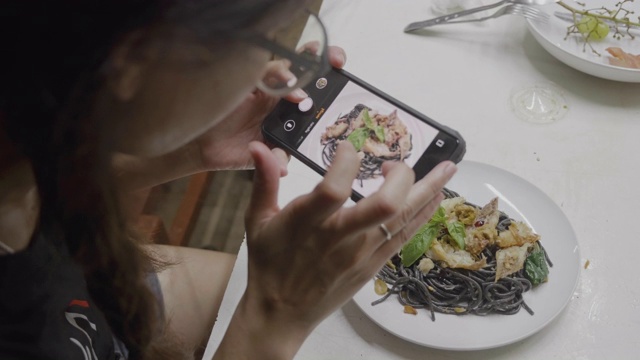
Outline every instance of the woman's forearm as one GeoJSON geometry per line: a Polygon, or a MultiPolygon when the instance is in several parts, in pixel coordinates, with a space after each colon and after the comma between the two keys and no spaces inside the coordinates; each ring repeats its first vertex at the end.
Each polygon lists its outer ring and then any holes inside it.
{"type": "Polygon", "coordinates": [[[289,322],[278,318],[277,314],[270,314],[270,309],[263,309],[263,306],[253,303],[244,295],[235,312],[223,339],[214,356],[213,360],[225,360],[229,359],[240,360],[258,359],[271,360],[279,360],[292,359],[312,330],[313,326],[306,326],[299,323],[289,322]]]}
{"type": "Polygon", "coordinates": [[[121,153],[114,154],[112,162],[118,183],[120,189],[125,192],[134,191],[150,187],[164,183],[199,172],[203,171],[201,156],[198,149],[191,143],[166,154],[157,157],[149,158],[143,158],[121,153]]]}

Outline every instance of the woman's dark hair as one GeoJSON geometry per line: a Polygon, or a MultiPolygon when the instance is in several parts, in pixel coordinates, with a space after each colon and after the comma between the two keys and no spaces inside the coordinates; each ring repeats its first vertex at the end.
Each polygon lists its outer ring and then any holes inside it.
{"type": "Polygon", "coordinates": [[[92,107],[98,92],[104,85],[106,65],[111,49],[127,34],[134,30],[160,25],[176,26],[189,29],[200,39],[212,39],[240,29],[244,30],[263,20],[286,3],[290,6],[296,1],[258,0],[116,0],[112,1],[78,0],[55,1],[49,0],[32,1],[14,0],[0,3],[0,38],[4,51],[0,75],[0,131],[5,131],[17,149],[30,160],[35,174],[41,205],[39,227],[52,232],[65,242],[74,259],[83,267],[90,294],[107,319],[113,332],[128,346],[131,359],[177,358],[177,354],[164,342],[164,346],[154,347],[153,339],[158,336],[157,310],[154,296],[145,284],[145,274],[153,270],[151,261],[143,252],[122,215],[110,166],[113,142],[109,125],[92,118],[92,107]]]}

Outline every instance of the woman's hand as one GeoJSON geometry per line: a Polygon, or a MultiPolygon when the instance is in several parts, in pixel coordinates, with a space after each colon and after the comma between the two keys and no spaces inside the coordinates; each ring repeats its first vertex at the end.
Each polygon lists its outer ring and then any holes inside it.
{"type": "Polygon", "coordinates": [[[348,142],[341,143],[333,163],[321,183],[309,194],[299,197],[281,210],[276,203],[279,180],[278,161],[265,145],[255,142],[249,147],[256,166],[256,173],[251,203],[246,215],[247,241],[249,254],[248,285],[221,348],[221,353],[228,354],[235,337],[239,336],[245,339],[241,347],[235,347],[235,358],[244,358],[251,351],[259,351],[262,358],[291,358],[316,325],[351,298],[402,246],[422,224],[428,221],[442,199],[441,189],[456,171],[455,164],[445,161],[414,185],[414,172],[403,163],[386,162],[383,166],[384,183],[378,192],[360,201],[354,207],[342,207],[350,195],[352,183],[359,170],[359,162],[354,147],[348,142]],[[383,222],[394,236],[388,241],[379,226],[383,222]]]}
{"type": "MultiPolygon", "coordinates": [[[[252,141],[263,141],[260,126],[265,117],[272,111],[279,98],[266,95],[258,89],[251,93],[240,106],[228,116],[194,141],[201,154],[203,170],[234,169],[245,169],[253,167],[253,162],[246,145],[252,141]]],[[[338,47],[329,47],[329,59],[332,67],[341,68],[345,65],[346,58],[344,50],[338,47]]],[[[302,90],[298,89],[284,98],[290,101],[299,102],[308,96],[302,90]]],[[[286,160],[286,153],[277,150],[277,155],[286,160]]],[[[286,172],[286,166],[281,171],[286,172]]]]}
{"type": "MultiPolygon", "coordinates": [[[[122,190],[126,193],[130,191],[150,187],[199,172],[214,170],[247,169],[253,168],[253,160],[250,155],[247,145],[252,141],[263,141],[260,127],[263,120],[273,109],[279,98],[266,95],[258,89],[250,94],[238,108],[217,124],[195,139],[181,147],[170,152],[153,158],[143,158],[119,153],[114,155],[113,166],[122,190]]],[[[344,50],[338,47],[329,47],[329,58],[331,65],[337,68],[342,68],[347,60],[344,50]]],[[[281,177],[285,175],[289,156],[281,149],[276,148],[272,150],[279,160],[281,177]]],[[[298,89],[284,98],[290,101],[299,102],[308,96],[303,91],[298,89]]]]}

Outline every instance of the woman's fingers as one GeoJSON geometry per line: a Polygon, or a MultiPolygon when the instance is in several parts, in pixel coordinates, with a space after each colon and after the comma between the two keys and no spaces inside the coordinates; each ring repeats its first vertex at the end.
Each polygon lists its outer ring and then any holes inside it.
{"type": "MultiPolygon", "coordinates": [[[[346,53],[343,48],[336,46],[328,46],[328,54],[327,56],[331,65],[336,68],[343,68],[346,63],[346,53]]],[[[306,52],[313,54],[317,54],[321,49],[321,43],[318,41],[312,41],[303,45],[297,49],[297,53],[306,52]]]]}
{"type": "Polygon", "coordinates": [[[368,228],[375,225],[376,226],[392,217],[400,211],[405,203],[405,200],[411,189],[415,179],[414,171],[404,163],[394,162],[386,162],[383,167],[384,182],[377,192],[359,201],[356,206],[345,209],[340,226],[354,228],[368,228]]]}
{"type": "MultiPolygon", "coordinates": [[[[402,232],[411,236],[421,224],[414,228],[408,225],[420,214],[424,207],[429,205],[435,197],[439,195],[446,184],[457,171],[455,164],[449,161],[445,161],[438,165],[422,179],[413,186],[401,213],[387,222],[386,226],[391,230],[394,235],[402,232]]],[[[425,222],[428,221],[432,214],[427,214],[427,218],[417,220],[425,222]]],[[[401,241],[406,241],[407,237],[399,237],[401,241]]]]}
{"type": "Polygon", "coordinates": [[[339,69],[343,68],[346,63],[346,53],[343,48],[336,46],[328,46],[328,56],[330,64],[334,67],[339,69]]]}
{"type": "Polygon", "coordinates": [[[276,158],[280,167],[280,177],[285,177],[288,173],[288,164],[290,159],[290,155],[283,150],[279,148],[276,147],[271,149],[271,151],[276,158]]]}
{"type": "Polygon", "coordinates": [[[305,52],[305,53],[309,53],[315,55],[321,50],[321,42],[319,41],[311,41],[306,43],[299,47],[296,51],[299,54],[305,52]]]}
{"type": "MultiPolygon", "coordinates": [[[[415,184],[412,188],[406,204],[401,215],[391,220],[387,225],[394,229],[394,234],[403,228],[407,227],[412,220],[437,196],[441,194],[442,190],[446,184],[453,176],[458,169],[452,161],[445,161],[438,165],[422,179],[415,184]]],[[[418,227],[414,228],[408,228],[408,232],[412,235],[418,227]]],[[[418,220],[427,222],[432,214],[428,214],[427,218],[418,220]]]]}
{"type": "Polygon", "coordinates": [[[267,146],[260,142],[254,141],[249,144],[249,151],[253,159],[255,166],[255,172],[253,184],[253,188],[249,206],[246,215],[247,219],[254,221],[260,221],[270,218],[277,213],[279,209],[277,204],[279,180],[281,172],[281,165],[276,157],[267,146]]]}
{"type": "Polygon", "coordinates": [[[458,169],[451,161],[445,161],[436,166],[429,174],[415,184],[412,188],[402,212],[392,219],[386,222],[385,225],[393,235],[392,240],[381,245],[381,248],[385,248],[392,253],[402,246],[419,228],[429,220],[439,205],[443,198],[442,189],[455,173],[458,169]]]}
{"type": "MultiPolygon", "coordinates": [[[[346,63],[346,52],[341,47],[335,46],[328,46],[328,55],[329,63],[334,67],[339,69],[343,68],[346,63]]],[[[285,96],[285,99],[291,102],[298,103],[308,97],[308,94],[299,88],[294,90],[289,94],[285,96]]],[[[317,42],[311,42],[304,45],[299,51],[304,50],[316,53],[319,49],[320,44],[317,42]]],[[[286,79],[291,78],[287,75],[285,75],[286,79]]]]}
{"type": "Polygon", "coordinates": [[[295,75],[289,70],[291,66],[291,62],[287,59],[280,59],[276,60],[273,60],[268,63],[264,74],[263,81],[267,86],[272,85],[274,86],[291,81],[295,81],[296,79],[295,75]]]}
{"type": "MultiPolygon", "coordinates": [[[[298,79],[294,73],[290,71],[291,63],[288,59],[280,59],[278,60],[273,60],[269,62],[262,80],[267,87],[274,88],[280,88],[285,84],[290,87],[294,87],[298,80],[298,79]]],[[[285,98],[290,101],[298,103],[308,97],[307,93],[301,89],[297,88],[290,93],[285,98]]]]}
{"type": "Polygon", "coordinates": [[[315,188],[312,192],[297,199],[291,205],[291,211],[301,215],[300,218],[303,218],[311,224],[318,224],[322,222],[340,208],[351,195],[351,188],[354,180],[359,170],[359,166],[360,162],[353,146],[350,142],[344,141],[338,145],[335,157],[328,171],[325,175],[323,179],[315,188]]]}
{"type": "Polygon", "coordinates": [[[417,231],[417,230],[429,220],[437,209],[444,197],[443,193],[439,193],[421,209],[415,217],[409,221],[406,226],[402,228],[388,241],[381,242],[378,248],[371,256],[371,263],[374,267],[378,264],[382,264],[394,255],[398,253],[407,240],[411,238],[417,231]]]}

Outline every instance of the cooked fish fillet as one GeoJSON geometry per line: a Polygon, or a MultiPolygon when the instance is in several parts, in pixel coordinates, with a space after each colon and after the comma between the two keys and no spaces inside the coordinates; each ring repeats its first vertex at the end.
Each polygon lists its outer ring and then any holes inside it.
{"type": "Polygon", "coordinates": [[[484,258],[477,260],[467,251],[455,248],[447,243],[443,243],[437,240],[434,240],[431,248],[428,250],[426,255],[430,258],[437,261],[441,261],[451,268],[461,268],[471,270],[477,270],[486,266],[486,259],[484,258]]]}
{"type": "Polygon", "coordinates": [[[503,248],[507,248],[513,246],[521,246],[527,243],[534,243],[540,239],[539,235],[533,232],[533,230],[526,224],[522,222],[512,222],[507,231],[502,231],[498,236],[496,243],[499,247],[503,248]]]}
{"type": "Polygon", "coordinates": [[[631,54],[624,51],[618,47],[610,47],[605,50],[614,57],[608,59],[610,64],[616,66],[636,69],[640,69],[640,54],[636,55],[631,54]]]}
{"type": "Polygon", "coordinates": [[[496,277],[495,282],[502,278],[518,271],[523,268],[525,261],[527,257],[528,251],[532,244],[528,243],[521,246],[513,246],[505,249],[501,249],[496,252],[497,267],[496,270],[496,277]]]}

